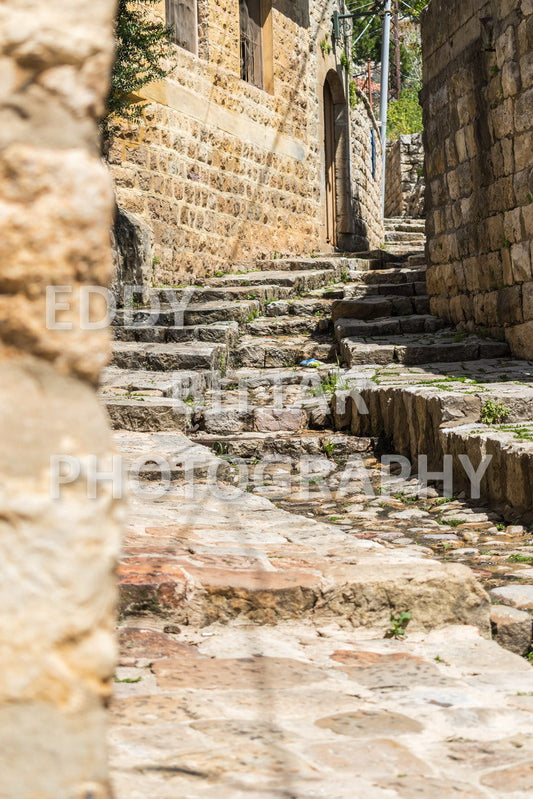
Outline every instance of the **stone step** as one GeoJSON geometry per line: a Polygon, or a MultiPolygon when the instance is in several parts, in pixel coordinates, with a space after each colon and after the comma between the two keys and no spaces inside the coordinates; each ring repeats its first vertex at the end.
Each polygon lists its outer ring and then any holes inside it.
{"type": "Polygon", "coordinates": [[[343,268],[357,268],[361,271],[370,268],[369,262],[364,260],[359,261],[353,265],[352,260],[340,254],[336,256],[321,255],[316,257],[268,259],[257,261],[256,266],[257,270],[263,272],[277,272],[329,270],[337,271],[343,268]]]}
{"type": "Polygon", "coordinates": [[[249,335],[256,336],[275,336],[298,335],[304,334],[311,335],[318,333],[321,334],[327,334],[332,328],[332,319],[321,317],[321,312],[316,316],[292,316],[294,315],[260,318],[245,325],[246,331],[249,335]]]}
{"type": "Polygon", "coordinates": [[[392,259],[397,259],[401,258],[407,261],[410,256],[420,251],[425,249],[425,240],[419,240],[421,241],[410,243],[412,244],[404,243],[400,244],[396,243],[386,243],[386,247],[389,254],[392,259]]]}
{"type": "Polygon", "coordinates": [[[104,401],[113,428],[134,432],[173,431],[187,432],[190,426],[191,410],[183,401],[158,397],[139,395],[135,398],[125,399],[107,397],[104,401]]]}
{"type": "Polygon", "coordinates": [[[198,433],[190,437],[193,441],[211,449],[215,454],[232,456],[242,458],[260,458],[266,455],[280,455],[296,458],[302,455],[343,458],[352,454],[370,451],[374,442],[369,438],[338,435],[332,430],[318,432],[307,430],[297,435],[292,433],[246,432],[221,436],[198,433]]]}
{"type": "Polygon", "coordinates": [[[301,317],[305,316],[312,317],[319,315],[324,316],[330,316],[333,298],[330,292],[315,298],[304,298],[296,300],[282,301],[275,301],[271,303],[267,303],[264,309],[264,315],[268,317],[287,316],[296,316],[301,317]]]}
{"type": "Polygon", "coordinates": [[[478,626],[488,636],[490,601],[470,570],[459,564],[444,565],[411,550],[389,549],[375,542],[358,540],[335,526],[281,510],[265,498],[239,489],[218,491],[211,485],[183,486],[156,503],[131,497],[132,520],[118,571],[121,618],[147,616],[164,619],[166,624],[205,626],[217,622],[224,624],[247,622],[272,625],[293,619],[327,625],[345,619],[351,628],[378,626],[386,631],[392,616],[408,609],[413,617],[409,629],[416,633],[450,623],[478,626]]]}
{"type": "Polygon", "coordinates": [[[298,366],[302,361],[313,358],[325,362],[335,360],[336,350],[331,336],[313,338],[309,337],[299,336],[272,338],[244,336],[233,350],[233,361],[237,366],[260,368],[277,368],[285,366],[298,366]]]}
{"type": "Polygon", "coordinates": [[[137,369],[130,370],[113,366],[104,368],[101,378],[100,395],[104,397],[127,399],[130,394],[184,399],[190,396],[198,396],[214,386],[214,376],[212,370],[181,370],[160,372],[137,369]]]}
{"type": "Polygon", "coordinates": [[[316,409],[321,406],[322,412],[323,426],[326,427],[326,417],[331,423],[331,418],[324,402],[320,403],[314,397],[296,405],[287,404],[282,407],[245,405],[239,404],[210,408],[205,408],[195,414],[195,422],[197,427],[209,435],[220,436],[229,436],[242,433],[279,433],[296,434],[306,429],[317,420],[316,409]]]}
{"type": "Polygon", "coordinates": [[[424,282],[426,278],[426,267],[422,268],[407,268],[402,265],[392,268],[369,271],[361,276],[360,281],[369,285],[376,284],[401,284],[415,282],[424,282]]]}
{"type": "Polygon", "coordinates": [[[407,334],[431,333],[447,327],[447,323],[439,318],[428,314],[414,315],[384,318],[366,322],[354,319],[337,319],[334,328],[337,341],[350,337],[362,338],[392,336],[407,334]]]}
{"type": "Polygon", "coordinates": [[[395,229],[393,230],[385,230],[385,242],[396,243],[410,243],[425,242],[425,233],[400,231],[395,229]]]}
{"type": "Polygon", "coordinates": [[[349,284],[346,286],[343,299],[351,299],[376,296],[398,296],[407,297],[427,295],[427,289],[426,280],[421,281],[400,283],[393,283],[353,284],[349,284]]]}
{"type": "Polygon", "coordinates": [[[290,296],[291,291],[290,287],[267,284],[250,286],[246,285],[211,286],[208,281],[206,285],[181,287],[162,287],[151,290],[149,296],[154,305],[185,307],[192,303],[225,302],[256,300],[263,302],[270,299],[285,298],[290,296]]]}
{"type": "Polygon", "coordinates": [[[426,257],[424,251],[419,253],[413,254],[408,257],[408,261],[409,267],[424,266],[426,265],[426,257]]]}
{"type": "Polygon", "coordinates": [[[218,479],[224,481],[232,479],[233,470],[228,462],[216,456],[210,447],[203,446],[178,433],[160,432],[140,432],[114,431],[113,440],[116,448],[123,457],[127,476],[130,481],[148,481],[162,483],[168,480],[172,482],[188,479],[211,479],[215,484],[218,479]]]}
{"type": "Polygon", "coordinates": [[[283,287],[288,287],[295,293],[316,289],[337,281],[345,268],[341,262],[335,261],[329,269],[293,271],[289,270],[283,271],[270,271],[252,272],[236,275],[227,275],[223,277],[210,279],[210,286],[220,287],[227,286],[238,286],[243,285],[252,287],[256,285],[275,285],[283,287]]]}
{"type": "Polygon", "coordinates": [[[198,303],[184,302],[180,297],[176,297],[172,304],[155,304],[130,309],[117,311],[113,322],[114,326],[124,327],[143,324],[150,326],[194,327],[226,322],[244,323],[253,315],[260,311],[261,304],[257,299],[237,301],[217,301],[198,303]]]}
{"type": "Polygon", "coordinates": [[[174,326],[147,326],[143,325],[123,327],[115,326],[113,332],[116,341],[131,341],[147,343],[166,343],[190,341],[220,343],[229,346],[235,342],[239,328],[236,321],[216,324],[178,327],[174,326]]]}
{"type": "Polygon", "coordinates": [[[349,367],[360,364],[386,364],[390,363],[417,364],[442,363],[461,361],[474,361],[479,359],[504,357],[510,353],[507,343],[481,339],[473,335],[457,340],[458,333],[437,332],[433,335],[408,335],[385,337],[377,343],[365,337],[348,337],[340,340],[340,361],[349,367]]]}
{"type": "Polygon", "coordinates": [[[398,218],[385,218],[384,222],[385,230],[395,230],[405,232],[416,232],[425,233],[425,221],[422,219],[398,218]]]}
{"type": "Polygon", "coordinates": [[[172,370],[217,369],[224,371],[227,359],[225,346],[220,344],[191,343],[187,344],[156,344],[146,343],[140,348],[136,342],[113,342],[113,364],[122,368],[162,371],[172,370]]]}
{"type": "Polygon", "coordinates": [[[332,317],[335,323],[340,318],[363,320],[394,316],[406,316],[412,314],[430,314],[429,297],[422,295],[414,297],[369,295],[358,299],[346,299],[332,302],[332,317]]]}

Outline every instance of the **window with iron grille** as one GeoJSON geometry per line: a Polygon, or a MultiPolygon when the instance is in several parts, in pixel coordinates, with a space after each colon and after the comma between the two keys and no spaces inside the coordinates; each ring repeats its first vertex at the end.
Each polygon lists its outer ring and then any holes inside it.
{"type": "Polygon", "coordinates": [[[191,52],[197,54],[198,50],[198,23],[197,0],[165,0],[166,20],[167,24],[172,30],[172,38],[175,43],[191,52]]]}
{"type": "Polygon", "coordinates": [[[259,88],[264,88],[262,40],[262,15],[261,0],[240,0],[239,4],[240,14],[240,50],[241,78],[259,88]]]}

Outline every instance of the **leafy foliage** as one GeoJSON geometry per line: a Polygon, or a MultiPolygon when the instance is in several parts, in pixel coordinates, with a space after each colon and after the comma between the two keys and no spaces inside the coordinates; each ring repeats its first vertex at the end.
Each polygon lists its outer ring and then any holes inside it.
{"type": "Polygon", "coordinates": [[[418,133],[423,130],[422,109],[418,100],[418,91],[415,89],[404,89],[397,100],[393,100],[389,105],[388,118],[388,138],[393,141],[402,135],[414,133],[418,133]]]}
{"type": "Polygon", "coordinates": [[[110,92],[107,101],[107,114],[106,123],[109,129],[109,118],[114,117],[130,120],[137,120],[141,118],[143,105],[142,100],[134,95],[143,87],[168,75],[170,70],[165,66],[165,60],[171,55],[173,46],[169,38],[170,30],[164,23],[151,17],[148,6],[154,4],[159,0],[119,0],[115,28],[116,52],[112,73],[110,92]]]}
{"type": "MultiPolygon", "coordinates": [[[[403,134],[420,132],[422,128],[422,115],[417,96],[422,80],[422,58],[419,25],[420,17],[430,0],[399,0],[399,10],[400,52],[402,83],[403,89],[400,97],[393,101],[390,108],[388,136],[391,140],[403,134]]],[[[379,13],[373,17],[364,17],[354,20],[352,56],[354,63],[362,68],[368,59],[375,64],[381,60],[382,29],[383,19],[379,13]]],[[[350,12],[369,11],[368,0],[349,0],[350,12]]]]}

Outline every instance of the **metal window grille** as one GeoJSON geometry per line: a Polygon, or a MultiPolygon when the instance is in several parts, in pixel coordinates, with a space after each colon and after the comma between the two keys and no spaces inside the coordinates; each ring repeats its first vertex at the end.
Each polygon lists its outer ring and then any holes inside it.
{"type": "Polygon", "coordinates": [[[259,88],[263,88],[264,84],[262,48],[262,27],[261,0],[240,0],[239,4],[240,14],[240,46],[241,78],[259,88]]]}

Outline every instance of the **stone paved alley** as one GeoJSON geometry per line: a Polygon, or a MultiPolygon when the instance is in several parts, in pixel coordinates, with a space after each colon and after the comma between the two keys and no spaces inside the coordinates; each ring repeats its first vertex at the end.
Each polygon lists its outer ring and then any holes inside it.
{"type": "Polygon", "coordinates": [[[130,516],[120,567],[120,664],[117,670],[111,736],[113,778],[118,799],[209,797],[316,797],[362,799],[393,797],[530,797],[533,791],[533,673],[530,664],[533,594],[533,534],[526,524],[532,519],[533,363],[511,359],[506,344],[454,331],[429,313],[423,256],[423,225],[405,220],[388,222],[386,252],[260,262],[255,271],[228,273],[195,286],[152,290],[162,305],[155,324],[148,306],[137,305],[117,319],[113,364],[105,372],[100,394],[114,422],[116,446],[139,473],[130,501],[130,516]],[[493,454],[478,500],[469,501],[465,474],[456,468],[453,496],[444,497],[438,482],[420,498],[417,474],[384,473],[379,456],[397,453],[416,463],[419,454],[428,453],[428,469],[435,471],[444,454],[469,454],[476,468],[482,454],[493,454]],[[184,326],[176,325],[175,306],[180,306],[184,326]],[[300,366],[309,357],[323,365],[300,366]]]}

